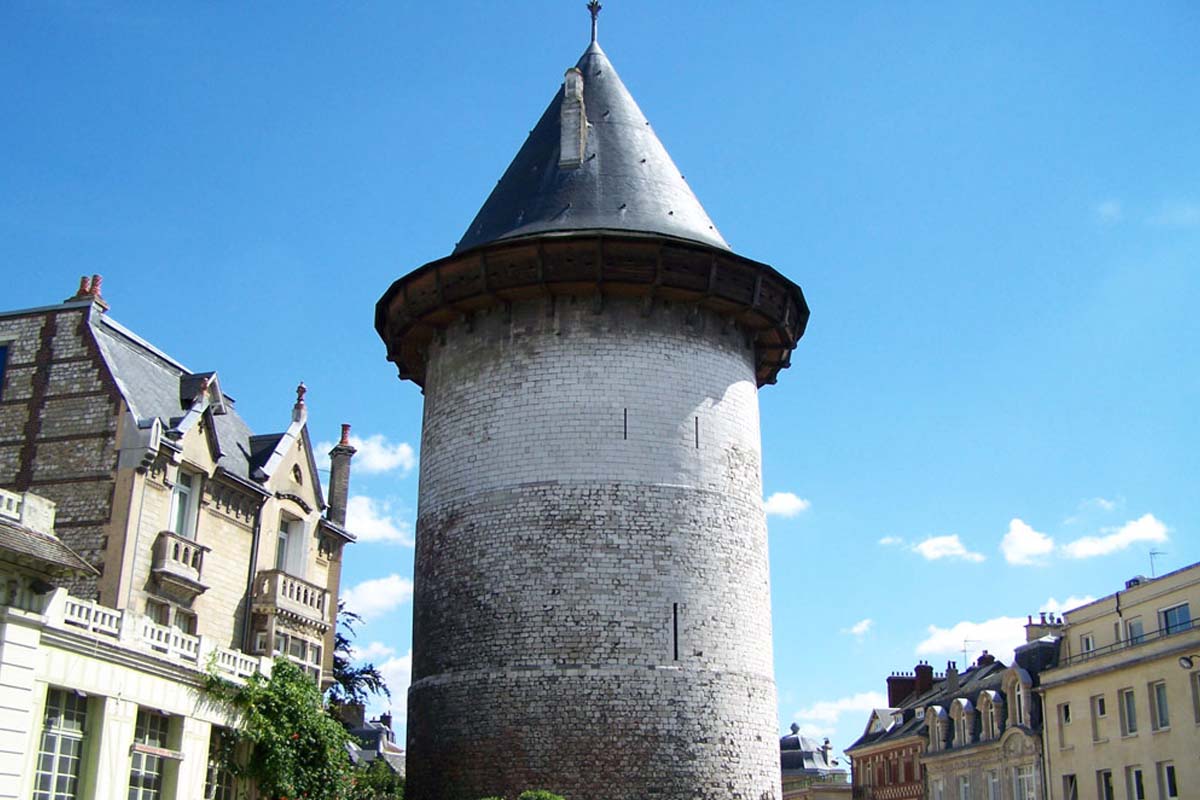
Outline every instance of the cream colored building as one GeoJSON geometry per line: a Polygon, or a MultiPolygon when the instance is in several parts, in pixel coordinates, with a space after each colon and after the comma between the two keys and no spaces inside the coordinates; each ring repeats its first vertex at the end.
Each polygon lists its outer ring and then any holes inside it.
{"type": "Polygon", "coordinates": [[[332,680],[332,650],[343,546],[354,539],[344,528],[352,448],[344,425],[341,442],[331,450],[330,497],[326,504],[307,427],[305,388],[301,385],[278,433],[254,435],[212,371],[194,372],[110,318],[95,276],[62,305],[0,313],[0,535],[0,606],[0,798],[174,800],[229,797],[230,786],[207,779],[209,748],[229,721],[198,692],[208,668],[237,679],[268,669],[273,655],[293,660],[325,686],[332,680]]]}
{"type": "Polygon", "coordinates": [[[1065,613],[1058,666],[1043,673],[1040,690],[1046,717],[1044,746],[1050,800],[1162,800],[1200,797],[1200,626],[1193,625],[1192,616],[1200,606],[1200,567],[1199,563],[1155,579],[1133,578],[1121,591],[1065,613]]]}

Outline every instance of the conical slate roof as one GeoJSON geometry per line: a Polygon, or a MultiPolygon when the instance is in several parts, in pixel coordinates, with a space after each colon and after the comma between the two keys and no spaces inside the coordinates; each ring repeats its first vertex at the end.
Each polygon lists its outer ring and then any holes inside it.
{"type": "Polygon", "coordinates": [[[582,74],[587,136],[582,163],[575,167],[560,167],[560,117],[565,91],[561,88],[455,248],[455,254],[491,242],[544,233],[605,230],[657,234],[694,241],[726,250],[730,249],[687,184],[599,45],[594,40],[576,65],[582,74]]]}

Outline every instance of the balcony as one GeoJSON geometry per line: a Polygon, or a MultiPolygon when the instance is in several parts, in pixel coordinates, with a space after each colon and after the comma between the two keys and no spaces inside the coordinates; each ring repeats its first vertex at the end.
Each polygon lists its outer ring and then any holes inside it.
{"type": "Polygon", "coordinates": [[[1111,654],[1120,652],[1134,648],[1146,647],[1147,651],[1157,649],[1145,646],[1157,643],[1165,639],[1196,630],[1200,630],[1200,620],[1188,620],[1157,630],[1143,633],[1128,639],[1109,645],[1073,655],[1060,661],[1058,667],[1065,667],[1074,666],[1086,662],[1103,658],[1111,654]]]}
{"type": "Polygon", "coordinates": [[[160,532],[155,542],[152,565],[153,575],[168,595],[176,596],[189,603],[208,588],[203,582],[202,573],[204,556],[210,549],[173,532],[164,530],[160,532]]]}
{"type": "Polygon", "coordinates": [[[259,571],[255,585],[253,604],[255,612],[273,613],[292,621],[314,626],[322,632],[329,629],[329,593],[327,589],[288,574],[281,570],[259,571]]]}

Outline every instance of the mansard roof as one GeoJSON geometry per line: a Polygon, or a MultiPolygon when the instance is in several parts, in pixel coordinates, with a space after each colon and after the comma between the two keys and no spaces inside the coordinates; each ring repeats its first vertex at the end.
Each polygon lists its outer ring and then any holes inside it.
{"type": "Polygon", "coordinates": [[[455,254],[492,242],[540,234],[598,231],[634,232],[660,235],[697,242],[726,250],[730,249],[686,182],[599,44],[593,40],[576,65],[581,74],[583,105],[586,118],[584,149],[579,164],[559,165],[566,125],[560,123],[565,93],[562,86],[456,246],[455,254]]]}

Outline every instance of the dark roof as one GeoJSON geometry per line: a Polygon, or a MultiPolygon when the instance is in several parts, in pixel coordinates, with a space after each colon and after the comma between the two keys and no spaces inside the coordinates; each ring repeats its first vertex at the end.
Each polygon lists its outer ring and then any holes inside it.
{"type": "Polygon", "coordinates": [[[30,529],[16,523],[0,520],[0,551],[8,555],[16,555],[21,561],[33,561],[36,566],[53,575],[70,574],[81,574],[98,575],[98,572],[69,547],[56,537],[30,529]]]}
{"type": "Polygon", "coordinates": [[[800,773],[826,775],[832,772],[840,772],[839,768],[830,762],[829,755],[831,751],[815,740],[799,733],[798,726],[794,725],[791,734],[780,737],[781,767],[784,773],[800,773]]]}
{"type": "MultiPolygon", "coordinates": [[[[141,427],[160,419],[164,429],[171,429],[188,412],[186,407],[201,389],[202,382],[213,377],[213,372],[193,372],[106,315],[92,315],[92,326],[100,352],[129,408],[141,427]]],[[[220,453],[217,466],[236,478],[259,483],[268,476],[261,471],[285,433],[256,435],[234,408],[234,399],[224,394],[220,413],[211,414],[212,427],[220,453]]],[[[324,502],[318,482],[315,487],[319,501],[324,502]]]]}
{"type": "Polygon", "coordinates": [[[944,677],[937,679],[931,688],[925,692],[905,699],[898,710],[902,712],[902,721],[899,725],[875,732],[868,730],[848,748],[847,752],[865,746],[889,740],[896,740],[915,735],[926,736],[927,728],[925,719],[918,717],[916,711],[934,705],[940,705],[948,711],[955,698],[966,698],[976,703],[980,693],[986,690],[998,691],[1001,685],[1003,673],[1008,668],[998,660],[983,666],[970,667],[959,675],[957,688],[952,689],[944,677]]]}
{"type": "Polygon", "coordinates": [[[561,87],[456,247],[456,253],[499,240],[553,232],[593,230],[652,233],[689,240],[728,250],[726,243],[698,201],[599,45],[593,41],[576,65],[583,75],[583,97],[588,129],[583,163],[578,167],[560,168],[560,111],[564,94],[561,87]]]}

